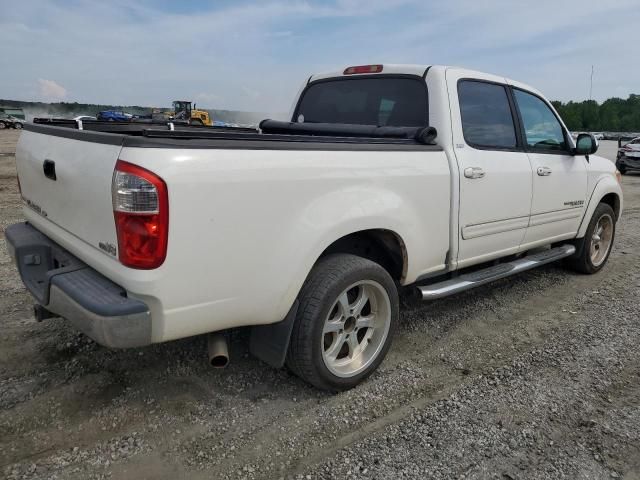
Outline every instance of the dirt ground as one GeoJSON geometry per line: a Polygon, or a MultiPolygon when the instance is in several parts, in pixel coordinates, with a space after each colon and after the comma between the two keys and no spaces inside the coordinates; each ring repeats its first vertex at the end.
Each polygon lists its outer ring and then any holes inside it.
{"type": "MultiPolygon", "coordinates": [[[[125,478],[143,479],[400,478],[640,478],[640,175],[624,176],[625,209],[608,266],[596,276],[582,276],[553,265],[437,302],[402,308],[400,329],[388,358],[368,382],[349,392],[331,396],[311,388],[285,370],[273,370],[248,355],[246,331],[234,334],[231,344],[231,365],[225,370],[212,370],[205,361],[205,339],[196,338],[124,351],[113,351],[100,347],[59,318],[36,324],[31,315],[32,302],[5,250],[3,235],[0,247],[0,477],[76,479],[125,478]]],[[[2,131],[0,135],[0,230],[21,219],[13,153],[18,132],[2,131]]],[[[601,151],[615,155],[615,147],[605,144],[601,151]]]]}

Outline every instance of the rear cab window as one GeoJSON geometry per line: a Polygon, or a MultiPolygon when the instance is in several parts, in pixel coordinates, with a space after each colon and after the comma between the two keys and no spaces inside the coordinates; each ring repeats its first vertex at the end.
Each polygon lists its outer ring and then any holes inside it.
{"type": "Polygon", "coordinates": [[[317,81],[310,84],[303,93],[294,114],[293,121],[308,123],[354,124],[363,125],[410,127],[428,126],[428,99],[426,82],[420,77],[406,77],[377,75],[365,77],[348,77],[317,81]]]}

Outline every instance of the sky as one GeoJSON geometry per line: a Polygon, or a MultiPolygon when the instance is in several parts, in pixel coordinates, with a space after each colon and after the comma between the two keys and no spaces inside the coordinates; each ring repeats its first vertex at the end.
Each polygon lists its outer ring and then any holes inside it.
{"type": "Polygon", "coordinates": [[[593,98],[600,101],[613,96],[625,98],[632,93],[640,93],[640,63],[634,60],[640,22],[640,0],[475,0],[264,0],[260,1],[226,0],[121,0],[99,1],[71,0],[0,0],[0,56],[3,66],[0,76],[0,98],[33,101],[62,101],[124,105],[167,106],[175,99],[191,99],[206,108],[267,112],[287,112],[301,84],[313,73],[340,70],[349,65],[380,63],[405,63],[457,65],[509,77],[532,85],[554,100],[583,100],[589,98],[591,66],[594,65],[593,98]]]}

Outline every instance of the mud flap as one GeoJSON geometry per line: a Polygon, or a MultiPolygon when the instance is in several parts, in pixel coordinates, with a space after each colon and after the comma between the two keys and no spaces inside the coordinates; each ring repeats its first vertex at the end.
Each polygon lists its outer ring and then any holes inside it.
{"type": "Polygon", "coordinates": [[[249,346],[251,354],[262,361],[275,368],[283,368],[293,327],[299,304],[297,299],[283,320],[273,324],[256,326],[252,327],[249,346]]]}

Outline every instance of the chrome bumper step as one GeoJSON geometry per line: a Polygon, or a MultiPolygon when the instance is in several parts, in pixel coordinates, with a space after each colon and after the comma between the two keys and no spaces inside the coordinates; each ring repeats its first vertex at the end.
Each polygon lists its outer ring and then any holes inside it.
{"type": "Polygon", "coordinates": [[[423,300],[437,299],[458,293],[503,278],[549,263],[568,257],[575,253],[576,249],[573,245],[563,245],[545,251],[529,255],[513,261],[500,264],[466,274],[464,274],[452,279],[424,286],[417,286],[423,300]]]}

